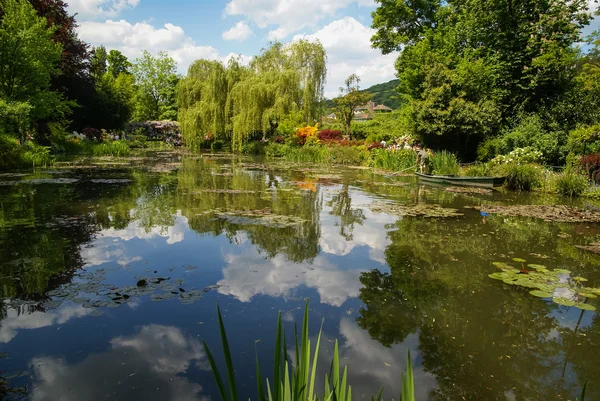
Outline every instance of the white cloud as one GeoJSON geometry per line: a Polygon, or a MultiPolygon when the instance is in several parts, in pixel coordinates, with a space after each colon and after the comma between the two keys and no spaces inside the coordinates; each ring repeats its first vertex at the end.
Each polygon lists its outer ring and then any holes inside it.
{"type": "MultiPolygon", "coordinates": [[[[385,225],[390,223],[390,216],[379,213],[374,213],[364,205],[372,201],[366,196],[360,195],[360,192],[353,192],[351,205],[352,209],[362,209],[366,220],[361,224],[355,224],[352,233],[352,239],[348,240],[342,236],[338,225],[339,217],[330,216],[331,207],[324,207],[321,213],[321,236],[319,240],[319,244],[323,252],[330,254],[341,256],[348,255],[355,247],[366,246],[369,248],[369,258],[382,264],[386,264],[385,255],[385,251],[387,247],[391,242],[388,237],[385,225]]],[[[325,200],[324,204],[331,199],[332,192],[325,200]]]]}
{"type": "MultiPolygon", "coordinates": [[[[182,27],[167,23],[163,27],[158,28],[146,22],[133,23],[123,20],[116,21],[108,20],[104,22],[89,21],[80,23],[78,30],[80,38],[94,46],[103,45],[109,49],[116,49],[120,51],[132,60],[140,56],[144,49],[155,55],[160,51],[167,51],[172,58],[178,63],[179,72],[185,74],[190,64],[196,60],[201,59],[219,60],[226,62],[237,54],[220,55],[218,50],[211,46],[198,46],[184,31],[182,27]]],[[[243,62],[248,62],[249,57],[241,56],[243,62]]]]}
{"type": "Polygon", "coordinates": [[[319,294],[321,303],[337,306],[341,306],[347,299],[358,297],[360,286],[360,270],[344,270],[329,262],[322,256],[317,256],[312,262],[292,263],[283,255],[278,255],[270,259],[265,258],[254,248],[249,248],[241,254],[231,254],[225,255],[224,259],[227,265],[223,270],[223,279],[218,282],[220,293],[233,296],[243,302],[249,302],[255,295],[266,295],[274,297],[289,297],[293,295],[294,290],[302,286],[316,289],[319,294]]]}
{"type": "Polygon", "coordinates": [[[295,32],[307,27],[313,27],[320,21],[328,17],[335,17],[337,12],[353,4],[361,6],[372,7],[375,3],[371,0],[330,0],[326,1],[320,0],[230,0],[225,9],[225,15],[242,15],[248,17],[262,29],[275,25],[277,27],[269,33],[269,40],[282,39],[295,32]]]}
{"type": "Polygon", "coordinates": [[[67,306],[53,311],[43,312],[37,311],[30,313],[26,310],[18,310],[11,308],[7,308],[6,312],[6,316],[2,321],[0,328],[0,342],[4,343],[8,343],[18,334],[18,330],[27,329],[36,329],[50,326],[58,324],[63,324],[74,318],[82,317],[90,314],[94,310],[91,308],[84,308],[78,305],[76,306],[67,306]]]}
{"type": "Polygon", "coordinates": [[[320,40],[328,54],[328,78],[326,90],[326,97],[338,96],[338,88],[342,86],[345,79],[351,74],[357,74],[361,79],[361,86],[365,88],[378,83],[389,81],[395,77],[395,70],[394,63],[398,54],[381,55],[380,51],[372,48],[370,40],[375,31],[351,17],[347,17],[332,22],[323,28],[310,35],[296,35],[294,39],[320,40]]]}
{"type": "Polygon", "coordinates": [[[224,32],[223,32],[222,36],[224,40],[231,40],[244,41],[252,35],[252,31],[246,22],[240,21],[234,26],[230,29],[224,32]]]}
{"type": "Polygon", "coordinates": [[[34,358],[30,363],[33,373],[34,389],[30,395],[33,401],[57,400],[136,399],[142,400],[157,399],[168,401],[206,401],[207,397],[201,395],[202,387],[198,384],[189,381],[185,374],[193,362],[198,369],[209,370],[204,351],[199,341],[193,337],[187,336],[179,329],[173,326],[149,325],[141,328],[138,333],[131,336],[114,338],[110,341],[111,347],[107,352],[91,354],[81,361],[71,364],[63,359],[48,357],[34,358]]]}
{"type": "Polygon", "coordinates": [[[71,13],[75,13],[79,16],[85,18],[114,17],[124,10],[135,7],[139,4],[139,0],[67,0],[68,8],[71,13]]]}

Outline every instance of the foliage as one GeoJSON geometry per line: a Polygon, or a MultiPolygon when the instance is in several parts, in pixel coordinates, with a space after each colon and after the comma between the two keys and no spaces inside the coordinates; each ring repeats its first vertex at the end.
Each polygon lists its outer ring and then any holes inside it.
{"type": "Polygon", "coordinates": [[[108,54],[106,48],[103,46],[99,46],[92,49],[91,53],[90,68],[90,73],[95,79],[99,79],[107,72],[108,62],[108,54]]]}
{"type": "Polygon", "coordinates": [[[59,72],[58,67],[62,50],[60,44],[53,42],[54,29],[48,28],[46,19],[37,15],[36,11],[27,0],[1,0],[0,7],[3,15],[0,26],[0,59],[2,63],[0,70],[0,110],[5,110],[0,116],[0,130],[13,135],[25,136],[25,132],[31,130],[38,121],[55,116],[60,117],[67,111],[68,107],[59,94],[51,89],[51,78],[59,72]]]}
{"type": "Polygon", "coordinates": [[[369,153],[364,146],[346,146],[334,145],[329,147],[330,157],[330,161],[335,164],[352,165],[360,165],[369,159],[370,156],[369,153]]]}
{"type": "Polygon", "coordinates": [[[569,169],[568,170],[557,175],[554,179],[553,183],[558,193],[565,195],[570,197],[579,196],[589,187],[589,183],[588,179],[584,176],[569,169]]]}
{"type": "MultiPolygon", "coordinates": [[[[413,109],[415,131],[427,146],[446,149],[457,152],[463,157],[472,158],[479,143],[493,137],[499,128],[509,126],[513,118],[524,113],[542,113],[544,117],[555,112],[557,118],[548,122],[557,125],[546,130],[556,138],[557,133],[569,131],[573,124],[579,123],[578,117],[589,118],[580,111],[597,109],[597,96],[593,106],[587,106],[577,99],[593,99],[588,85],[594,79],[584,78],[585,83],[577,83],[575,64],[578,54],[574,45],[580,41],[581,29],[591,21],[586,1],[560,2],[470,0],[443,2],[436,0],[415,1],[411,0],[377,0],[378,7],[373,14],[373,26],[376,30],[371,43],[386,54],[400,50],[396,65],[400,94],[413,109]]],[[[496,154],[492,154],[486,160],[493,158],[496,154]]]]}
{"type": "Polygon", "coordinates": [[[175,94],[175,88],[178,82],[179,78],[176,73],[176,62],[163,51],[159,52],[157,57],[152,56],[148,51],[144,51],[141,57],[135,60],[132,67],[132,71],[138,89],[135,98],[135,108],[133,116],[133,120],[140,121],[175,120],[177,116],[175,94]]]}
{"type": "Polygon", "coordinates": [[[529,147],[524,148],[517,148],[512,151],[506,155],[500,155],[491,160],[491,163],[497,165],[513,163],[518,164],[528,164],[537,163],[541,160],[543,156],[542,152],[529,147]]]}
{"type": "Polygon", "coordinates": [[[341,140],[342,138],[342,132],[338,130],[324,129],[320,131],[319,131],[317,135],[319,140],[322,141],[332,141],[341,140]]]}
{"type": "Polygon", "coordinates": [[[587,175],[587,177],[595,183],[600,182],[600,153],[596,153],[583,156],[579,162],[580,166],[587,175]]]}
{"type": "MultiPolygon", "coordinates": [[[[308,318],[308,299],[304,310],[303,323],[300,329],[300,339],[296,331],[294,338],[295,360],[288,359],[286,344],[286,335],[282,325],[281,312],[278,317],[275,341],[273,376],[271,381],[267,378],[264,384],[257,354],[256,359],[257,401],[312,401],[325,400],[352,401],[352,387],[347,383],[348,371],[347,365],[341,371],[338,341],[335,341],[330,371],[325,374],[325,388],[320,397],[316,386],[317,365],[320,350],[322,327],[319,331],[313,351],[309,337],[308,318]],[[267,396],[265,398],[265,385],[267,396]]],[[[209,363],[221,397],[221,401],[239,401],[237,390],[234,364],[231,353],[226,331],[220,309],[217,304],[217,314],[226,370],[226,377],[220,373],[212,353],[207,344],[203,342],[209,363]],[[228,391],[222,378],[227,377],[228,391]]],[[[414,401],[414,379],[411,360],[409,352],[406,375],[402,372],[402,392],[399,397],[399,401],[414,401]]],[[[372,397],[372,401],[382,401],[382,390],[378,395],[372,397]]]]}
{"type": "Polygon", "coordinates": [[[108,67],[107,72],[116,78],[121,74],[131,74],[130,70],[132,65],[128,60],[126,56],[116,49],[109,50],[107,57],[108,67]]]}
{"type": "Polygon", "coordinates": [[[239,150],[243,141],[257,132],[262,132],[264,136],[274,134],[280,121],[284,116],[299,112],[304,124],[311,124],[317,121],[320,116],[320,105],[323,97],[326,74],[326,52],[319,42],[300,40],[284,46],[280,43],[275,43],[250,62],[250,74],[231,89],[231,101],[235,106],[231,117],[233,150],[239,150]]]}
{"type": "Polygon", "coordinates": [[[249,142],[245,143],[242,147],[242,152],[243,154],[254,155],[263,155],[266,153],[267,143],[265,142],[259,141],[255,141],[253,142],[249,142]]]}
{"type": "Polygon", "coordinates": [[[495,175],[493,166],[489,163],[478,163],[473,165],[463,168],[460,173],[461,176],[474,177],[487,177],[495,175]]]}
{"type": "Polygon", "coordinates": [[[211,142],[210,149],[211,147],[211,152],[217,152],[222,150],[224,146],[224,142],[221,140],[213,140],[215,141],[211,142]]]}
{"type": "Polygon", "coordinates": [[[126,141],[118,140],[119,141],[104,142],[93,147],[93,154],[96,156],[114,156],[121,157],[129,155],[130,151],[130,147],[126,141]]]}
{"type": "Polygon", "coordinates": [[[411,167],[416,167],[416,154],[411,150],[407,150],[403,149],[398,151],[390,151],[386,149],[373,149],[370,153],[369,165],[373,167],[394,171],[398,171],[408,169],[411,167]]]}
{"type": "Polygon", "coordinates": [[[359,87],[360,81],[360,77],[355,74],[351,74],[344,82],[345,86],[340,88],[340,96],[334,99],[336,117],[345,124],[345,134],[350,136],[351,130],[351,125],[354,118],[354,112],[356,107],[366,104],[371,98],[371,94],[366,92],[361,92],[359,87]]]}
{"type": "Polygon", "coordinates": [[[510,163],[503,166],[501,170],[506,177],[505,185],[508,189],[518,191],[530,191],[540,186],[542,181],[542,173],[539,166],[532,164],[522,164],[510,163]]]}
{"type": "Polygon", "coordinates": [[[571,149],[578,152],[585,153],[587,147],[591,144],[600,140],[600,124],[590,125],[580,126],[579,128],[572,130],[569,134],[568,142],[571,149]]]}
{"type": "Polygon", "coordinates": [[[371,142],[381,142],[382,140],[389,141],[398,138],[411,136],[413,129],[413,122],[410,107],[403,107],[402,109],[394,111],[390,113],[376,113],[373,119],[365,122],[353,122],[351,126],[351,136],[356,139],[362,139],[371,137],[371,142]]]}
{"type": "Polygon", "coordinates": [[[525,148],[539,152],[539,156],[531,162],[538,162],[542,161],[550,164],[564,163],[567,152],[566,133],[553,123],[551,117],[543,119],[541,115],[530,115],[517,119],[518,123],[514,128],[505,130],[501,135],[487,140],[479,146],[478,153],[478,158],[483,161],[488,161],[500,155],[504,155],[520,148],[525,148]],[[552,122],[550,123],[544,123],[544,120],[552,122]]]}
{"type": "Polygon", "coordinates": [[[457,158],[455,154],[445,151],[441,151],[434,154],[430,157],[430,169],[434,175],[459,175],[460,169],[460,165],[457,158]]]}
{"type": "Polygon", "coordinates": [[[315,138],[318,142],[317,131],[318,133],[318,123],[313,126],[309,126],[303,127],[298,129],[295,135],[295,140],[299,145],[303,145],[309,141],[314,142],[315,138]]]}
{"type": "Polygon", "coordinates": [[[190,146],[198,148],[207,134],[220,138],[231,138],[233,151],[240,151],[244,141],[251,139],[263,139],[278,132],[280,135],[289,136],[301,125],[314,124],[320,116],[319,109],[323,95],[326,72],[326,55],[323,46],[317,42],[313,43],[301,40],[285,46],[280,43],[274,43],[253,60],[249,67],[243,67],[238,60],[232,59],[227,66],[215,61],[199,60],[193,63],[177,90],[177,99],[180,110],[178,118],[181,124],[185,142],[190,146]]]}

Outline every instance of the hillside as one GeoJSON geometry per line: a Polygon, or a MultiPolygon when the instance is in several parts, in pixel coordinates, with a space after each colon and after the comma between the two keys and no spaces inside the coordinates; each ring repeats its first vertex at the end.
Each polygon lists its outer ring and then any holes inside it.
{"type": "MultiPolygon", "coordinates": [[[[399,84],[399,80],[395,79],[385,83],[377,84],[365,89],[361,90],[361,92],[369,92],[373,94],[373,101],[378,104],[383,104],[393,109],[397,109],[400,105],[400,101],[396,92],[396,88],[399,84]]],[[[334,107],[333,101],[329,99],[327,101],[327,107],[330,108],[334,107]]]]}

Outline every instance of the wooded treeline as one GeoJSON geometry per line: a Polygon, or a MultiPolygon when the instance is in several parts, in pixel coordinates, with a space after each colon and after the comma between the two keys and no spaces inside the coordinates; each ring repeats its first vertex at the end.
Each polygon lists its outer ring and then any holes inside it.
{"type": "Polygon", "coordinates": [[[532,146],[542,151],[547,162],[560,163],[565,161],[569,136],[574,130],[584,128],[589,136],[600,131],[600,44],[598,31],[585,39],[581,31],[589,23],[592,17],[586,0],[555,0],[551,1],[529,0],[377,0],[378,7],[373,14],[373,27],[377,30],[372,39],[373,46],[385,52],[402,51],[395,64],[400,83],[398,89],[407,110],[407,127],[430,146],[454,151],[471,160],[478,153],[480,159],[487,160],[518,147],[532,146]]]}
{"type": "Polygon", "coordinates": [[[68,132],[76,131],[81,132],[87,128],[113,130],[120,130],[131,120],[176,119],[175,88],[179,79],[174,61],[163,52],[155,58],[145,51],[139,59],[131,63],[118,49],[107,52],[104,47],[93,48],[79,39],[76,32],[77,24],[74,16],[68,13],[66,3],[61,0],[0,0],[0,146],[2,153],[16,152],[15,144],[23,144],[29,140],[34,143],[60,148],[68,132]]]}

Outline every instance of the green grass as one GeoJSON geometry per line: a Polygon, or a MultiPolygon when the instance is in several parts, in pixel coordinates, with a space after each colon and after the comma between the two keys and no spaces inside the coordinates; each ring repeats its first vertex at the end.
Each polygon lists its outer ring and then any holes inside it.
{"type": "MultiPolygon", "coordinates": [[[[294,335],[295,366],[287,357],[288,348],[281,320],[281,313],[279,313],[276,332],[274,356],[274,370],[271,379],[267,378],[263,382],[258,355],[256,357],[257,401],[352,401],[352,388],[348,381],[348,369],[346,365],[341,371],[339,352],[339,346],[336,339],[334,347],[330,370],[325,375],[325,385],[322,394],[316,387],[317,364],[320,348],[322,327],[318,334],[313,356],[311,344],[308,333],[308,300],[304,312],[303,322],[299,338],[296,329],[294,335]]],[[[234,365],[221,312],[217,304],[217,311],[221,340],[226,368],[227,388],[210,349],[205,342],[203,342],[207,355],[222,401],[239,401],[237,390],[234,365]]],[[[402,373],[402,392],[398,398],[402,401],[414,401],[414,379],[409,352],[406,374],[402,373]]],[[[372,397],[372,401],[382,401],[382,387],[377,396],[372,397]]]]}

